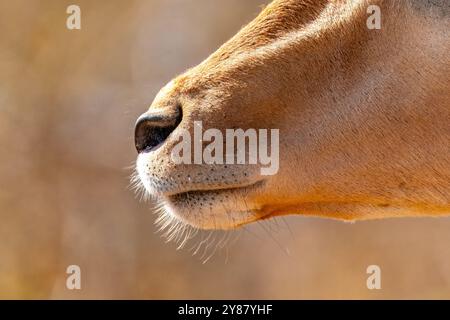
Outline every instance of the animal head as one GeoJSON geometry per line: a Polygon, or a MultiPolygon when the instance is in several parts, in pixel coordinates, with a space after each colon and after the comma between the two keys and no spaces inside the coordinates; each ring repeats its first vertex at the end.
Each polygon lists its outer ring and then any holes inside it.
{"type": "Polygon", "coordinates": [[[138,178],[148,192],[161,202],[163,223],[179,222],[206,229],[229,229],[258,220],[285,214],[302,214],[350,220],[401,216],[450,214],[450,134],[449,81],[448,4],[427,5],[426,1],[336,1],[276,0],[266,7],[258,17],[201,63],[173,79],[158,94],[147,112],[138,119],[135,132],[138,178]],[[381,29],[369,27],[368,18],[378,13],[381,19],[381,29]]]}

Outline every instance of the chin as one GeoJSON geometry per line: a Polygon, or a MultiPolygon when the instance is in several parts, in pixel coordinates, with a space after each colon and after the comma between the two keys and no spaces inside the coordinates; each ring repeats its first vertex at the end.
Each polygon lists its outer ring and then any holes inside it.
{"type": "Polygon", "coordinates": [[[234,229],[262,218],[260,207],[250,200],[246,199],[249,193],[254,192],[260,187],[260,183],[246,187],[226,189],[222,189],[198,191],[190,191],[168,196],[161,197],[161,206],[163,211],[163,215],[167,215],[167,219],[173,221],[178,221],[196,228],[210,230],[225,230],[234,229]]]}

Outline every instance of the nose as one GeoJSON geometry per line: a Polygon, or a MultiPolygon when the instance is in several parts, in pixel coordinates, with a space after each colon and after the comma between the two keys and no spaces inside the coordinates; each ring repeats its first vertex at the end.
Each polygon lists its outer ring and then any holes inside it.
{"type": "Polygon", "coordinates": [[[180,107],[178,107],[173,110],[164,110],[147,112],[140,116],[137,121],[135,127],[135,146],[138,153],[147,152],[151,151],[164,142],[180,123],[182,118],[182,111],[180,107]]]}

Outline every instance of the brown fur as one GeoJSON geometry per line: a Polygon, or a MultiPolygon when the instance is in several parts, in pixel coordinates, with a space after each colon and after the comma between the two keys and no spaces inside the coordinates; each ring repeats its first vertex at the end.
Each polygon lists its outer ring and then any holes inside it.
{"type": "Polygon", "coordinates": [[[176,189],[154,187],[151,192],[164,201],[168,212],[185,223],[204,228],[230,228],[259,219],[286,214],[314,215],[349,220],[405,216],[450,215],[450,69],[448,32],[450,26],[446,4],[439,8],[420,1],[377,1],[275,0],[257,18],[203,62],[178,77],[162,90],[153,103],[150,110],[170,110],[179,104],[184,111],[180,127],[192,130],[193,120],[200,120],[211,128],[280,128],[280,172],[275,176],[260,177],[255,170],[244,167],[214,167],[211,174],[208,166],[173,165],[168,161],[171,148],[176,141],[169,138],[163,146],[142,160],[148,168],[140,171],[141,179],[153,180],[152,184],[169,185],[169,176],[176,189]],[[383,24],[381,30],[370,30],[366,27],[367,7],[370,3],[380,5],[383,24]],[[183,198],[177,198],[178,192],[195,191],[183,198]],[[204,180],[209,174],[211,182],[204,180]]]}

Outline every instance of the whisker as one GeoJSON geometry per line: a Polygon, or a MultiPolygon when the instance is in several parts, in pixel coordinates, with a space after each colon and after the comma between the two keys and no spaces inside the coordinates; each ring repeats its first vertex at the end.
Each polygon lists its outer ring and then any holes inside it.
{"type": "Polygon", "coordinates": [[[287,247],[283,247],[279,241],[274,237],[273,233],[269,232],[271,231],[265,227],[264,224],[259,221],[257,221],[258,225],[262,228],[283,252],[288,256],[291,256],[291,254],[288,248],[287,247]]]}

